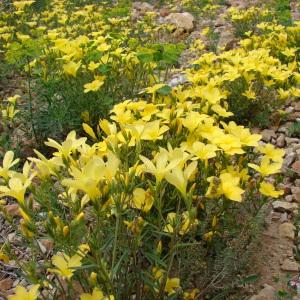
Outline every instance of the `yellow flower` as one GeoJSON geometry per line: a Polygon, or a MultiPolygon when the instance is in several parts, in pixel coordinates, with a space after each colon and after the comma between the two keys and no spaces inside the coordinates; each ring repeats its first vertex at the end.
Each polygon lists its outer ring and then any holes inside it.
{"type": "Polygon", "coordinates": [[[248,163],[248,166],[257,171],[263,176],[266,176],[280,172],[281,165],[282,164],[277,162],[273,163],[270,162],[270,158],[266,156],[264,156],[261,161],[261,162],[260,166],[250,163],[248,163]]]}
{"type": "Polygon", "coordinates": [[[166,84],[162,83],[158,84],[155,84],[154,86],[146,88],[144,91],[145,92],[149,94],[154,94],[160,89],[166,86],[166,84]]]}
{"type": "Polygon", "coordinates": [[[181,162],[181,158],[175,159],[169,162],[168,154],[164,151],[160,151],[155,157],[155,164],[147,158],[143,156],[140,156],[140,159],[143,161],[144,165],[144,172],[150,173],[154,175],[156,178],[158,184],[163,178],[164,178],[166,173],[170,170],[172,170],[175,166],[181,162]]]}
{"type": "Polygon", "coordinates": [[[185,198],[186,196],[186,190],[188,181],[192,175],[193,175],[196,170],[197,166],[197,162],[195,161],[191,163],[183,170],[183,168],[178,165],[170,170],[170,171],[166,173],[166,179],[167,181],[178,189],[185,198]]]}
{"type": "Polygon", "coordinates": [[[10,296],[8,296],[8,300],[36,300],[38,296],[38,293],[39,285],[35,285],[31,287],[29,291],[28,291],[22,286],[17,286],[15,289],[15,294],[10,296]]]}
{"type": "Polygon", "coordinates": [[[257,149],[262,153],[266,155],[264,156],[270,159],[275,162],[282,163],[285,152],[283,149],[277,149],[271,144],[267,144],[263,146],[259,146],[257,149]]]}
{"type": "Polygon", "coordinates": [[[103,76],[102,78],[96,79],[90,83],[85,84],[84,87],[84,93],[87,93],[91,91],[95,91],[99,90],[102,85],[104,84],[104,81],[105,77],[103,76]]]}
{"type": "Polygon", "coordinates": [[[245,127],[236,124],[235,122],[231,121],[230,121],[228,125],[223,122],[221,122],[221,123],[226,131],[239,139],[241,144],[247,146],[257,147],[258,146],[258,142],[261,138],[262,136],[258,134],[251,134],[250,130],[247,128],[243,128],[245,127]]]}
{"type": "Polygon", "coordinates": [[[93,71],[99,67],[100,65],[100,63],[96,63],[93,61],[91,61],[88,66],[88,70],[93,71]]]}
{"type": "Polygon", "coordinates": [[[155,121],[147,123],[141,135],[141,140],[153,140],[151,141],[159,140],[163,139],[163,133],[164,133],[169,130],[168,126],[164,125],[160,127],[160,121],[158,120],[156,121],[155,121]]]}
{"type": "Polygon", "coordinates": [[[29,6],[35,2],[36,1],[30,0],[32,1],[28,0],[23,0],[25,1],[15,1],[13,2],[13,6],[18,10],[22,10],[27,6],[29,6]]]}
{"type": "Polygon", "coordinates": [[[169,295],[170,295],[174,294],[176,291],[176,289],[180,288],[180,279],[178,278],[167,278],[166,284],[164,290],[169,295]]]}
{"type": "Polygon", "coordinates": [[[288,98],[290,94],[290,91],[288,90],[284,90],[281,88],[277,90],[278,94],[280,99],[283,100],[288,98]]]}
{"type": "Polygon", "coordinates": [[[222,98],[226,98],[226,94],[221,92],[220,89],[212,84],[209,84],[209,85],[202,87],[199,90],[199,96],[204,99],[208,101],[211,104],[215,104],[219,102],[222,98]]]}
{"type": "Polygon", "coordinates": [[[24,184],[20,178],[14,177],[16,178],[11,178],[8,183],[8,187],[4,186],[0,186],[0,197],[7,196],[9,196],[15,198],[20,204],[24,204],[25,193],[27,188],[31,183],[31,180],[27,180],[24,184]]]}
{"type": "Polygon", "coordinates": [[[240,178],[235,176],[230,173],[223,173],[220,175],[221,185],[220,183],[221,193],[223,194],[229,199],[231,200],[240,202],[242,199],[242,194],[245,192],[239,186],[239,184],[240,178]]]}
{"type": "Polygon", "coordinates": [[[70,76],[76,77],[77,72],[81,65],[81,62],[76,63],[72,61],[68,62],[68,63],[63,65],[63,68],[64,72],[68,75],[72,75],[70,76]]]}
{"type": "Polygon", "coordinates": [[[9,262],[9,258],[6,254],[1,251],[0,252],[0,261],[2,261],[6,264],[10,263],[9,262]]]}
{"type": "Polygon", "coordinates": [[[195,300],[197,296],[198,293],[200,292],[199,289],[193,289],[192,291],[184,292],[184,300],[195,300]]]}
{"type": "Polygon", "coordinates": [[[211,109],[220,116],[225,118],[228,117],[232,116],[234,114],[231,112],[229,112],[218,104],[213,104],[215,105],[212,105],[211,109]]]}
{"type": "Polygon", "coordinates": [[[84,293],[80,295],[80,300],[114,300],[114,299],[113,295],[105,297],[103,293],[99,288],[95,287],[92,293],[93,294],[84,293]]]}
{"type": "Polygon", "coordinates": [[[97,138],[92,128],[92,126],[91,128],[88,124],[84,123],[82,125],[83,129],[93,140],[97,140],[97,138]]]}
{"type": "Polygon", "coordinates": [[[150,211],[154,201],[153,197],[148,189],[148,192],[141,188],[136,188],[133,192],[133,201],[134,207],[143,211],[146,212],[150,211]]]}
{"type": "Polygon", "coordinates": [[[47,270],[50,272],[56,273],[61,276],[65,278],[70,279],[73,275],[73,274],[76,270],[76,268],[80,267],[82,264],[82,260],[84,256],[89,250],[89,246],[85,244],[79,245],[79,249],[76,254],[71,257],[63,253],[60,255],[54,255],[52,258],[52,264],[57,268],[53,269],[53,268],[47,270]]]}
{"type": "Polygon", "coordinates": [[[200,142],[195,142],[187,151],[194,155],[198,158],[202,160],[207,160],[216,156],[216,152],[218,149],[215,145],[209,144],[204,144],[200,142]]]}
{"type": "Polygon", "coordinates": [[[82,138],[76,139],[76,133],[75,131],[71,131],[67,136],[64,142],[62,142],[61,146],[59,143],[52,139],[48,138],[48,142],[45,142],[46,145],[53,148],[55,148],[59,151],[54,153],[54,156],[62,157],[67,158],[73,152],[86,142],[86,138],[82,138]]]}
{"type": "Polygon", "coordinates": [[[2,177],[6,180],[15,173],[13,172],[15,171],[10,171],[10,168],[17,164],[19,161],[19,159],[15,159],[14,161],[14,152],[12,151],[7,151],[3,159],[3,165],[4,166],[0,167],[0,177],[2,177]]]}
{"type": "Polygon", "coordinates": [[[262,181],[264,182],[261,182],[259,190],[261,194],[275,198],[277,198],[282,195],[284,194],[284,190],[282,190],[276,191],[273,185],[269,183],[262,181]]]}

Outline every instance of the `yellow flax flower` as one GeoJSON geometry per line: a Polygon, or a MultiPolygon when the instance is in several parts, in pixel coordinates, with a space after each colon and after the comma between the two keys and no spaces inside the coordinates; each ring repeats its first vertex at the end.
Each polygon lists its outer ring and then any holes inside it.
{"type": "Polygon", "coordinates": [[[114,300],[114,296],[110,295],[111,296],[104,296],[103,292],[98,288],[96,286],[93,290],[92,294],[84,293],[80,295],[80,300],[114,300]]]}
{"type": "Polygon", "coordinates": [[[240,202],[242,199],[242,194],[245,192],[239,186],[239,184],[240,178],[231,174],[232,173],[222,173],[220,176],[221,185],[220,183],[221,193],[223,194],[229,199],[231,200],[240,202]]]}
{"type": "Polygon", "coordinates": [[[81,62],[76,63],[72,61],[69,62],[63,65],[63,68],[64,72],[68,75],[72,75],[70,76],[76,77],[77,72],[81,65],[81,62]]]}
{"type": "Polygon", "coordinates": [[[11,178],[8,183],[8,187],[4,186],[0,186],[0,197],[7,196],[9,196],[15,198],[20,204],[24,204],[25,199],[25,195],[27,187],[31,184],[31,180],[26,180],[24,183],[20,178],[14,177],[16,178],[11,178]]]}
{"type": "Polygon", "coordinates": [[[166,179],[167,181],[178,189],[185,198],[186,196],[186,190],[188,182],[190,178],[194,173],[196,171],[197,165],[197,161],[195,161],[191,163],[183,170],[183,168],[178,165],[166,173],[166,179]]]}
{"type": "Polygon", "coordinates": [[[15,288],[15,294],[10,296],[8,296],[8,300],[36,300],[38,296],[38,290],[40,286],[39,285],[35,285],[31,287],[28,291],[22,286],[21,287],[20,285],[15,288]]]}
{"type": "Polygon", "coordinates": [[[19,159],[15,159],[14,161],[14,152],[12,151],[7,151],[3,159],[3,163],[1,168],[0,166],[0,177],[2,177],[6,180],[16,172],[10,170],[10,168],[11,168],[19,162],[19,159]]]}
{"type": "Polygon", "coordinates": [[[280,172],[280,169],[282,164],[277,162],[271,163],[270,157],[264,156],[261,161],[261,162],[260,166],[252,163],[248,163],[248,166],[257,171],[263,176],[266,176],[278,173],[280,172]]]}
{"type": "Polygon", "coordinates": [[[64,253],[63,253],[59,255],[57,254],[52,257],[52,264],[57,268],[51,268],[47,270],[50,272],[55,273],[63,277],[64,278],[71,279],[71,278],[76,270],[76,268],[80,267],[82,264],[82,260],[85,255],[89,250],[89,246],[85,244],[79,245],[79,249],[76,254],[70,257],[64,253]]]}
{"type": "Polygon", "coordinates": [[[279,198],[278,197],[283,195],[284,194],[284,190],[282,190],[276,191],[274,186],[270,183],[264,181],[262,182],[261,182],[259,190],[261,194],[275,198],[279,198]]]}
{"type": "Polygon", "coordinates": [[[98,79],[96,79],[90,83],[85,84],[84,87],[84,93],[87,93],[91,91],[98,91],[104,83],[105,76],[100,77],[100,75],[98,79]]]}
{"type": "Polygon", "coordinates": [[[267,144],[263,146],[259,146],[257,149],[262,153],[266,155],[264,156],[270,159],[274,162],[282,163],[285,152],[283,149],[277,149],[271,144],[267,144]]]}
{"type": "Polygon", "coordinates": [[[144,189],[140,188],[136,188],[133,192],[133,205],[134,207],[143,211],[146,212],[150,211],[150,210],[153,205],[154,199],[149,190],[145,191],[144,189]]]}

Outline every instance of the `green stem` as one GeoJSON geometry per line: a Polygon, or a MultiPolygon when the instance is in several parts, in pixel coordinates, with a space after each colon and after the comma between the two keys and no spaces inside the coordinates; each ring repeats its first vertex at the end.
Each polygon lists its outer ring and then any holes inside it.
{"type": "Polygon", "coordinates": [[[114,236],[114,240],[113,253],[112,260],[111,275],[111,279],[113,279],[113,271],[115,264],[117,249],[118,236],[120,220],[118,212],[118,210],[117,209],[116,216],[116,223],[114,236]]]}
{"type": "Polygon", "coordinates": [[[29,103],[30,119],[33,133],[35,140],[36,143],[38,143],[37,135],[34,124],[33,117],[33,110],[32,101],[31,84],[31,69],[29,60],[27,57],[28,73],[28,87],[29,99],[29,103]]]}

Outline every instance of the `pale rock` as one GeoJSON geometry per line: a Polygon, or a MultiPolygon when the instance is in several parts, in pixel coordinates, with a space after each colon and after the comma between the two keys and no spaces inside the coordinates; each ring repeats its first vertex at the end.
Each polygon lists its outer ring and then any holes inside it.
{"type": "Polygon", "coordinates": [[[294,152],[290,152],[292,153],[287,154],[284,159],[283,164],[284,167],[290,167],[290,166],[294,161],[296,157],[296,154],[294,152]]]}
{"type": "Polygon", "coordinates": [[[289,131],[287,126],[286,125],[282,125],[284,126],[279,127],[277,131],[277,132],[282,133],[286,135],[287,135],[289,131]]]}
{"type": "Polygon", "coordinates": [[[285,201],[289,202],[293,202],[293,196],[292,195],[288,195],[285,197],[285,201]]]}
{"type": "Polygon", "coordinates": [[[226,51],[233,49],[236,42],[236,39],[234,33],[231,31],[226,30],[228,31],[223,31],[218,42],[217,48],[219,53],[223,48],[226,51]]]}
{"type": "Polygon", "coordinates": [[[285,259],[282,264],[281,266],[281,270],[289,272],[298,272],[299,270],[299,264],[295,261],[293,261],[289,259],[285,259]]]}
{"type": "Polygon", "coordinates": [[[19,205],[17,204],[9,204],[5,206],[5,210],[9,215],[14,216],[21,216],[19,208],[19,205]]]}
{"type": "Polygon", "coordinates": [[[133,2],[132,6],[134,6],[132,7],[142,13],[144,13],[154,11],[154,9],[153,5],[150,4],[146,2],[133,2]]]}
{"type": "Polygon", "coordinates": [[[300,189],[298,186],[297,191],[294,192],[293,195],[294,200],[298,203],[300,203],[300,189]]]}
{"type": "Polygon", "coordinates": [[[299,143],[299,139],[297,138],[295,138],[285,137],[285,140],[288,146],[290,145],[299,143]]]}
{"type": "Polygon", "coordinates": [[[293,224],[287,222],[285,223],[280,224],[278,229],[279,233],[280,236],[286,238],[293,240],[295,236],[295,232],[294,232],[296,228],[295,227],[293,224]]]}
{"type": "Polygon", "coordinates": [[[300,173],[300,160],[299,160],[295,162],[294,162],[292,166],[292,168],[295,172],[300,173]]]}
{"type": "Polygon", "coordinates": [[[297,160],[300,160],[300,149],[298,149],[295,151],[297,156],[297,160]]]}
{"type": "Polygon", "coordinates": [[[272,286],[265,284],[264,288],[256,295],[252,296],[249,300],[274,300],[275,294],[275,290],[272,286]]]}
{"type": "Polygon", "coordinates": [[[275,138],[276,138],[276,134],[274,130],[269,129],[265,129],[261,132],[262,138],[262,140],[266,142],[270,142],[272,137],[275,138]]]}
{"type": "Polygon", "coordinates": [[[287,119],[291,121],[294,121],[299,119],[300,117],[300,111],[295,111],[297,112],[294,112],[288,115],[287,119]]]}
{"type": "Polygon", "coordinates": [[[294,107],[293,106],[289,106],[285,109],[285,113],[289,114],[290,113],[294,112],[294,107]]]}
{"type": "Polygon", "coordinates": [[[41,250],[43,254],[47,253],[47,252],[52,250],[54,245],[53,241],[52,241],[49,239],[40,239],[37,241],[41,250]]]}
{"type": "Polygon", "coordinates": [[[296,209],[298,209],[298,205],[295,203],[291,203],[284,201],[277,200],[272,203],[273,208],[275,211],[284,212],[291,212],[296,209]]]}
{"type": "Polygon", "coordinates": [[[2,280],[0,280],[0,291],[4,291],[9,290],[13,287],[13,280],[10,278],[6,278],[2,280]]]}
{"type": "Polygon", "coordinates": [[[186,30],[187,31],[191,31],[194,27],[194,23],[195,19],[194,18],[191,14],[187,12],[182,12],[184,13],[172,13],[168,15],[165,19],[165,22],[168,23],[174,24],[177,28],[182,28],[186,30]]]}
{"type": "Polygon", "coordinates": [[[276,141],[276,146],[281,148],[285,146],[285,135],[281,133],[278,137],[276,141]]]}
{"type": "Polygon", "coordinates": [[[8,241],[12,243],[12,242],[16,241],[16,232],[11,232],[13,233],[9,233],[7,236],[8,241]]]}

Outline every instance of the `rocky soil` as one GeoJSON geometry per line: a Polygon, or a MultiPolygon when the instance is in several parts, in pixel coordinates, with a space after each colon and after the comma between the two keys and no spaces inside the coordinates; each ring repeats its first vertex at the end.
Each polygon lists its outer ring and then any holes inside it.
{"type": "MultiPolygon", "coordinates": [[[[300,203],[300,140],[289,136],[289,127],[292,122],[300,119],[300,103],[292,102],[286,105],[285,110],[287,117],[285,124],[262,130],[263,142],[271,143],[285,150],[285,155],[283,169],[284,179],[280,187],[286,191],[284,197],[269,204],[267,209],[268,213],[265,220],[266,227],[261,236],[259,244],[256,249],[256,254],[253,258],[249,272],[260,275],[259,280],[251,286],[254,295],[249,299],[254,300],[262,300],[275,299],[285,291],[291,290],[296,295],[290,298],[279,298],[283,299],[300,299],[300,280],[299,276],[300,266],[297,260],[300,256],[300,218],[298,214],[300,203]]],[[[191,42],[200,37],[205,45],[205,50],[209,50],[214,45],[216,50],[223,49],[229,50],[235,47],[238,43],[231,24],[226,21],[225,16],[228,9],[233,6],[244,9],[252,5],[260,5],[264,0],[251,1],[243,0],[226,0],[223,5],[215,15],[215,18],[204,18],[198,19],[189,12],[183,12],[179,5],[177,10],[171,11],[168,7],[158,8],[145,2],[135,2],[133,5],[132,18],[137,19],[149,12],[155,11],[159,16],[157,22],[174,24],[176,29],[173,33],[175,39],[191,42]],[[202,34],[202,30],[208,26],[212,28],[217,39],[213,40],[202,34]]],[[[11,262],[9,266],[0,260],[0,300],[5,299],[17,284],[27,284],[19,278],[19,266],[11,262]]],[[[8,241],[12,243],[18,258],[23,259],[27,254],[27,249],[20,246],[22,242],[16,235],[14,231],[0,213],[0,244],[8,241]]],[[[182,67],[187,67],[192,59],[196,57],[187,49],[182,55],[180,61],[182,67]]],[[[170,78],[169,84],[173,86],[184,83],[185,77],[176,71],[170,78]]],[[[291,2],[291,12],[294,21],[300,20],[299,2],[295,0],[291,2]]],[[[8,206],[7,213],[12,216],[19,214],[17,205],[12,204],[8,206]]],[[[7,89],[2,91],[0,96],[11,95],[18,92],[14,89],[7,89]]],[[[40,241],[42,247],[47,251],[51,250],[51,246],[45,241],[40,241]]],[[[11,79],[11,84],[16,84],[16,79],[11,79]]]]}

